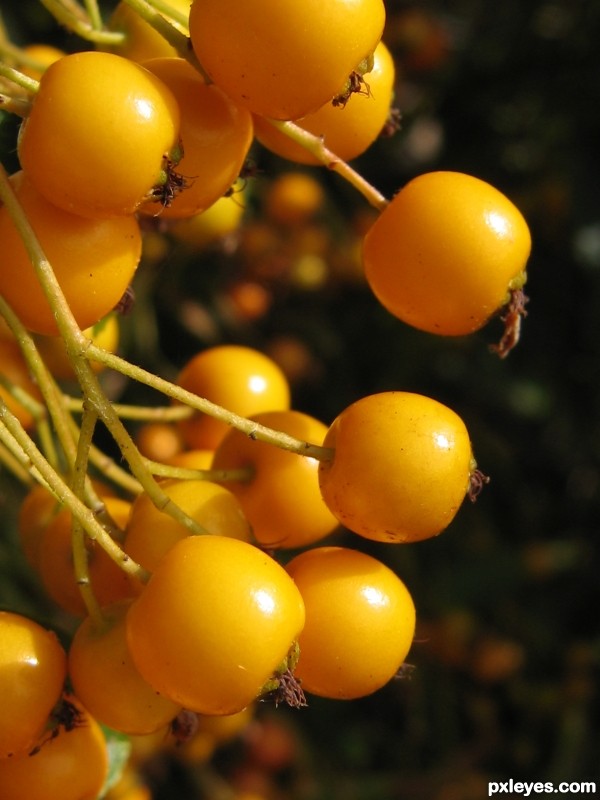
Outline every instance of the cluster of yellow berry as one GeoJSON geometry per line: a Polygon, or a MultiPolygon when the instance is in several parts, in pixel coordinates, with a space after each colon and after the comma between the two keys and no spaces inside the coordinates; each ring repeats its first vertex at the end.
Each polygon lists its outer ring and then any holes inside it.
{"type": "MultiPolygon", "coordinates": [[[[74,2],[56,4],[57,18],[96,46],[66,55],[46,49],[8,47],[0,69],[5,109],[23,117],[17,147],[20,170],[0,176],[0,310],[7,324],[0,337],[0,429],[3,460],[29,488],[18,515],[22,552],[69,631],[65,641],[16,610],[0,611],[0,795],[3,800],[87,800],[106,794],[124,766],[106,742],[154,734],[192,740],[206,717],[245,717],[259,697],[301,707],[309,694],[342,699],[360,698],[381,688],[401,671],[415,634],[415,606],[403,581],[384,563],[361,550],[324,541],[342,526],[360,540],[407,544],[435,536],[448,527],[466,497],[475,498],[487,478],[478,470],[465,424],[455,412],[431,397],[394,390],[359,398],[327,425],[293,406],[288,378],[272,357],[248,346],[218,345],[194,354],[173,381],[146,371],[117,354],[119,312],[127,311],[147,236],[158,226],[192,242],[216,208],[240,209],[233,194],[254,140],[294,163],[330,166],[363,193],[376,212],[360,243],[360,268],[376,299],[402,322],[436,335],[463,335],[478,330],[494,315],[504,314],[507,329],[495,349],[503,358],[518,341],[530,238],[525,220],[505,195],[472,175],[438,171],[417,176],[388,201],[347,165],[393,123],[394,62],[382,42],[386,10],[382,1],[211,0],[173,3],[169,13],[146,0],[120,2],[107,24],[74,2]],[[97,375],[106,367],[145,384],[173,401],[156,410],[113,405],[97,375]],[[112,462],[93,442],[98,421],[109,431],[128,467],[112,462]],[[79,399],[63,394],[62,379],[77,380],[79,399]],[[134,437],[128,420],[149,422],[134,437]]],[[[314,206],[309,181],[286,211],[272,196],[271,218],[284,225],[314,206]]]]}

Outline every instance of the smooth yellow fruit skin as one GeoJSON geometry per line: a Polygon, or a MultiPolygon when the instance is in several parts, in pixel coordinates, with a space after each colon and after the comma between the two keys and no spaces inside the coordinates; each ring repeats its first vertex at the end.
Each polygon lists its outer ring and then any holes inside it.
{"type": "Polygon", "coordinates": [[[404,662],[413,641],[416,616],[415,607],[409,591],[397,575],[380,561],[362,552],[343,547],[323,547],[305,551],[290,561],[286,568],[302,593],[306,610],[306,623],[299,639],[300,657],[294,673],[308,693],[336,699],[353,699],[373,693],[391,680],[404,662]]]}
{"type": "Polygon", "coordinates": [[[73,696],[67,696],[68,701],[78,709],[79,721],[70,731],[59,725],[55,738],[44,733],[36,745],[37,752],[33,755],[25,755],[18,758],[0,759],[0,784],[2,800],[96,800],[106,780],[109,766],[107,745],[100,725],[73,696]]]}
{"type": "MultiPolygon", "coordinates": [[[[395,68],[392,55],[384,43],[380,42],[375,49],[373,69],[364,76],[365,85],[359,92],[352,94],[344,106],[336,106],[329,101],[313,113],[294,121],[299,127],[321,138],[325,147],[344,161],[349,161],[364,153],[380,134],[388,118],[393,99],[395,76],[395,68]]],[[[255,115],[254,124],[256,138],[261,144],[282,157],[301,164],[323,166],[321,162],[307,150],[279,131],[264,118],[255,115]]]]}
{"type": "Polygon", "coordinates": [[[263,551],[245,542],[218,536],[191,536],[176,544],[162,559],[145,588],[130,608],[127,621],[127,640],[134,662],[142,675],[155,689],[187,709],[206,714],[230,714],[239,712],[254,700],[285,658],[304,625],[304,605],[298,589],[282,567],[263,551]]]}
{"type": "Polygon", "coordinates": [[[2,713],[0,720],[0,765],[4,759],[25,755],[31,750],[42,731],[54,706],[60,698],[67,671],[65,651],[54,633],[45,629],[34,621],[19,614],[7,611],[0,611],[0,706],[2,713]]]}
{"type": "Polygon", "coordinates": [[[95,218],[131,215],[137,211],[160,180],[165,159],[178,143],[180,120],[179,106],[174,96],[164,83],[137,63],[111,53],[86,51],[68,55],[50,65],[42,77],[29,114],[21,128],[18,145],[20,164],[39,192],[60,208],[79,215],[95,218]]]}
{"type": "Polygon", "coordinates": [[[117,602],[103,608],[103,626],[98,626],[89,616],[85,618],[75,633],[69,649],[68,658],[69,676],[76,694],[98,721],[120,732],[131,735],[143,735],[155,732],[167,725],[176,717],[180,710],[179,706],[161,695],[145,682],[134,665],[126,643],[126,616],[131,600],[117,602]]]}
{"type": "Polygon", "coordinates": [[[250,3],[245,0],[194,0],[190,12],[190,34],[194,51],[210,78],[235,101],[255,113],[278,119],[296,119],[314,111],[339,93],[353,70],[374,51],[381,37],[385,21],[385,8],[382,0],[329,0],[326,4],[319,0],[262,0],[250,3]]]}
{"type": "MultiPolygon", "coordinates": [[[[201,479],[192,480],[171,480],[161,484],[165,495],[210,534],[224,536],[249,542],[253,539],[251,527],[237,498],[229,489],[214,482],[201,479]]],[[[189,529],[169,515],[157,509],[148,495],[143,492],[135,499],[125,531],[124,549],[131,557],[149,571],[153,571],[169,549],[182,539],[190,535],[189,529]]]]}
{"type": "MultiPolygon", "coordinates": [[[[184,389],[242,416],[249,417],[263,412],[286,409],[290,406],[290,387],[284,373],[276,363],[261,351],[249,347],[236,345],[218,345],[199,352],[185,364],[178,377],[176,383],[184,389]]],[[[215,449],[230,429],[229,425],[208,415],[199,412],[188,419],[180,421],[179,427],[187,446],[196,449],[215,449]]]]}
{"type": "Polygon", "coordinates": [[[507,197],[485,181],[463,173],[439,171],[419,175],[398,192],[365,235],[363,261],[367,280],[376,297],[392,314],[413,327],[439,335],[466,335],[480,328],[508,302],[510,288],[521,288],[525,281],[525,271],[531,248],[530,231],[521,213],[507,197]]]}
{"type": "Polygon", "coordinates": [[[322,445],[335,449],[334,458],[320,463],[319,478],[323,498],[340,523],[365,538],[387,542],[414,542],[435,536],[448,526],[456,514],[468,490],[474,462],[468,432],[463,422],[455,412],[433,399],[417,394],[402,392],[385,392],[363,398],[345,409],[330,426],[322,445]]]}
{"type": "MultiPolygon", "coordinates": [[[[271,548],[298,548],[310,545],[330,534],[337,526],[337,521],[321,498],[318,482],[318,462],[313,458],[296,454],[250,438],[232,428],[217,448],[212,465],[213,469],[250,468],[254,475],[247,481],[228,481],[224,484],[236,495],[252,527],[254,536],[261,546],[271,548]]],[[[263,412],[250,418],[257,423],[278,430],[304,441],[320,444],[328,429],[321,421],[295,410],[263,412]]]]}
{"type": "Polygon", "coordinates": [[[177,172],[185,178],[187,185],[166,207],[159,203],[147,203],[140,209],[144,214],[158,216],[162,219],[186,219],[202,212],[225,195],[232,187],[243,169],[253,137],[253,123],[251,114],[245,108],[237,106],[224,92],[214,85],[207,85],[202,77],[185,59],[179,58],[150,59],[143,65],[167,86],[174,95],[180,110],[180,138],[183,155],[177,166],[177,172]]]}
{"type": "MultiPolygon", "coordinates": [[[[94,325],[115,308],[133,279],[141,256],[142,242],[140,227],[135,217],[126,216],[107,219],[90,219],[61,209],[46,199],[36,190],[22,170],[11,176],[11,184],[50,264],[72,312],[80,328],[85,329],[94,325]]],[[[43,291],[30,257],[17,228],[6,208],[2,206],[0,210],[0,239],[5,257],[0,261],[0,291],[22,322],[31,332],[52,336],[60,335],[56,317],[43,291]]]]}

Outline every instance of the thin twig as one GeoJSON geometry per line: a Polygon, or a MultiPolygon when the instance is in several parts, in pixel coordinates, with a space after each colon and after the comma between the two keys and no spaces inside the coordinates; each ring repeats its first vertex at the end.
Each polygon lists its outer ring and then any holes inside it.
{"type": "Polygon", "coordinates": [[[59,0],[40,0],[41,4],[48,10],[57,21],[73,33],[86,40],[98,44],[117,45],[123,42],[125,38],[125,33],[95,28],[85,11],[74,3],[66,3],[59,0]]]}
{"type": "Polygon", "coordinates": [[[132,576],[143,581],[148,580],[148,574],[146,570],[130,558],[109,535],[96,518],[92,510],[85,505],[70,488],[63,478],[54,470],[4,402],[0,398],[0,434],[3,426],[19,445],[33,466],[56,496],[60,503],[66,506],[76,519],[81,523],[89,537],[99,545],[119,567],[132,576]]]}
{"type": "MultiPolygon", "coordinates": [[[[80,591],[84,604],[89,615],[95,625],[101,626],[103,621],[102,612],[90,581],[88,554],[85,537],[85,531],[81,523],[77,518],[73,517],[71,534],[73,562],[76,583],[80,591]]],[[[73,471],[71,486],[74,493],[79,497],[83,496],[87,476],[88,462],[88,456],[94,431],[98,417],[94,409],[84,406],[82,422],[73,471]]]]}
{"type": "Polygon", "coordinates": [[[295,123],[290,121],[281,121],[265,118],[265,120],[284,135],[309,152],[324,166],[338,174],[348,182],[363,195],[370,205],[380,211],[385,209],[389,201],[361,175],[325,146],[323,139],[305,130],[295,123]]]}
{"type": "Polygon", "coordinates": [[[126,428],[103,391],[97,376],[89,363],[91,343],[79,326],[68,304],[51,266],[32,227],[15,194],[5,169],[0,164],[0,196],[22,239],[47,300],[52,309],[74,371],[86,400],[96,411],[117,445],[136,478],[157,508],[164,511],[193,533],[204,533],[202,527],[171,500],[145,466],[143,458],[126,428]]]}
{"type": "Polygon", "coordinates": [[[314,458],[318,460],[331,460],[333,453],[332,449],[304,441],[283,432],[275,430],[234,413],[204,398],[198,396],[158,376],[90,343],[88,348],[90,358],[101,362],[138,382],[142,383],[183,404],[208,415],[244,433],[253,439],[267,443],[302,456],[314,458]]]}

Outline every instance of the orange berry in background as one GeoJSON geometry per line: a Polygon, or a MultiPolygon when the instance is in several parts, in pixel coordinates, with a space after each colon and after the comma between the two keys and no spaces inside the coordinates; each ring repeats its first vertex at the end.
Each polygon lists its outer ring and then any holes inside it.
{"type": "Polygon", "coordinates": [[[289,721],[278,714],[272,714],[261,715],[249,725],[244,737],[245,753],[247,758],[254,766],[258,766],[271,773],[280,772],[292,766],[299,756],[300,744],[298,736],[289,721]]]}
{"type": "MultiPolygon", "coordinates": [[[[252,530],[239,501],[229,489],[214,482],[201,480],[171,480],[162,484],[162,489],[170,499],[210,534],[248,541],[252,538],[252,530]]],[[[153,571],[167,551],[182,539],[190,535],[189,529],[153,504],[148,495],[142,493],[134,501],[126,527],[124,547],[128,555],[148,570],[153,571]]]]}
{"type": "Polygon", "coordinates": [[[235,233],[240,226],[245,209],[243,192],[221,197],[203,211],[190,217],[170,221],[168,231],[178,243],[183,243],[186,247],[200,250],[222,240],[235,233]]]}
{"type": "Polygon", "coordinates": [[[70,714],[75,716],[65,724],[58,724],[53,731],[44,733],[38,741],[35,754],[8,759],[0,759],[0,785],[2,789],[2,800],[96,800],[108,775],[108,753],[105,739],[99,724],[83,707],[75,697],[70,695],[65,697],[70,714]]]}
{"type": "Polygon", "coordinates": [[[149,422],[141,426],[136,433],[135,440],[140,451],[145,457],[158,462],[165,462],[182,451],[183,443],[181,435],[176,425],[166,422],[149,422]]]}
{"type": "Polygon", "coordinates": [[[471,476],[475,468],[469,436],[463,421],[455,412],[437,401],[419,394],[404,392],[385,392],[361,398],[341,412],[330,427],[323,444],[334,449],[333,459],[320,462],[319,479],[324,500],[341,524],[365,538],[386,542],[414,542],[437,535],[451,523],[469,489],[471,476]]]}
{"type": "MultiPolygon", "coordinates": [[[[67,675],[66,654],[56,635],[25,616],[8,611],[0,611],[0,706],[2,710],[0,717],[0,765],[7,760],[27,755],[44,729],[53,708],[60,698],[67,675]]],[[[5,787],[0,769],[0,787],[5,787]]],[[[29,797],[25,792],[21,797],[29,797]]]]}
{"type": "MultiPolygon", "coordinates": [[[[33,381],[28,367],[21,350],[15,339],[0,337],[0,374],[10,383],[22,390],[34,400],[41,401],[41,394],[37,385],[33,381]]],[[[30,430],[34,427],[35,421],[33,416],[30,412],[4,385],[0,385],[0,397],[26,430],[30,430]]]]}
{"type": "Polygon", "coordinates": [[[236,232],[241,225],[245,209],[243,189],[221,197],[206,209],[198,214],[178,220],[170,220],[168,231],[178,243],[185,245],[186,247],[199,250],[219,242],[224,243],[228,237],[234,238],[236,232]]]}
{"type": "MultiPolygon", "coordinates": [[[[365,152],[380,134],[389,117],[394,95],[395,69],[392,56],[385,44],[380,42],[374,52],[374,66],[364,77],[365,82],[360,91],[352,94],[344,106],[336,106],[329,102],[314,112],[294,121],[300,128],[322,139],[324,146],[343,161],[350,161],[365,152]]],[[[321,162],[306,149],[281,132],[262,117],[255,116],[254,123],[256,137],[261,144],[282,157],[297,163],[315,166],[323,166],[321,162]]]]}
{"type": "Polygon", "coordinates": [[[262,284],[256,281],[242,279],[236,281],[228,287],[224,295],[223,300],[228,312],[234,319],[244,322],[251,322],[262,319],[269,310],[273,301],[273,294],[271,290],[262,284]]]}
{"type": "Polygon", "coordinates": [[[199,714],[196,718],[196,729],[193,735],[188,741],[181,743],[177,742],[172,753],[178,758],[189,764],[203,763],[209,759],[218,747],[232,741],[236,738],[245,734],[251,724],[255,710],[254,705],[250,705],[237,713],[225,715],[209,715],[199,714]]]}
{"type": "Polygon", "coordinates": [[[290,561],[286,568],[302,594],[306,610],[305,626],[299,638],[300,656],[295,672],[306,692],[336,699],[353,699],[373,693],[391,680],[401,667],[411,647],[415,628],[415,609],[410,593],[396,574],[380,561],[362,552],[342,547],[322,547],[305,551],[290,561]]]}
{"type": "MultiPolygon", "coordinates": [[[[87,610],[76,581],[73,563],[71,530],[72,518],[70,511],[65,506],[51,521],[42,533],[39,549],[39,570],[43,585],[53,601],[64,610],[76,616],[86,616],[87,610]]],[[[122,598],[130,597],[133,592],[129,577],[106,553],[99,545],[87,539],[88,565],[91,586],[100,605],[104,605],[122,598]]],[[[107,511],[119,528],[124,529],[130,510],[130,503],[117,497],[103,497],[107,511]]]]}
{"type": "MultiPolygon", "coordinates": [[[[288,409],[290,404],[290,391],[288,383],[282,371],[268,356],[252,348],[235,345],[219,345],[200,352],[190,359],[180,372],[176,382],[182,388],[242,416],[246,417],[265,411],[288,409]]],[[[215,449],[229,428],[227,424],[199,412],[191,418],[180,422],[179,426],[188,447],[196,449],[215,449]]]]}
{"type": "Polygon", "coordinates": [[[202,732],[212,736],[217,744],[221,744],[231,740],[238,736],[247,729],[253,718],[256,710],[254,705],[250,705],[241,711],[234,714],[221,716],[203,715],[198,715],[198,732],[202,732]]]}
{"type": "Polygon", "coordinates": [[[398,192],[367,232],[364,242],[363,259],[367,281],[379,301],[393,314],[406,323],[428,332],[443,335],[464,335],[479,329],[510,300],[510,290],[522,288],[526,280],[526,267],[531,248],[531,237],[527,224],[520,212],[506,196],[485,181],[463,173],[439,171],[423,174],[413,179],[398,192]]]}
{"type": "Polygon", "coordinates": [[[145,682],[134,665],[127,647],[125,618],[132,601],[124,600],[102,608],[103,624],[96,625],[90,617],[86,617],[76,631],[70,646],[68,656],[68,669],[74,692],[98,721],[122,733],[140,735],[152,733],[169,724],[180,711],[180,706],[158,693],[145,682]]]}
{"type": "Polygon", "coordinates": [[[32,43],[22,48],[23,55],[26,56],[28,61],[19,66],[20,71],[32,78],[39,80],[45,70],[48,66],[66,55],[65,51],[50,45],[42,43],[32,43]],[[29,59],[34,62],[35,66],[29,63],[29,59]]]}
{"type": "Polygon", "coordinates": [[[449,30],[435,14],[426,9],[415,6],[402,9],[395,13],[387,20],[386,31],[386,37],[398,55],[399,61],[407,70],[417,72],[424,72],[438,69],[443,66],[451,54],[452,38],[449,30]]]}
{"type": "Polygon", "coordinates": [[[320,183],[313,176],[300,172],[289,171],[280,175],[273,180],[267,189],[264,201],[264,210],[268,218],[274,222],[286,226],[296,226],[309,221],[324,208],[325,194],[320,183]]]}
{"type": "Polygon", "coordinates": [[[128,645],[134,661],[141,674],[155,689],[187,709],[205,714],[232,714],[240,711],[253,702],[287,656],[304,623],[304,609],[302,599],[293,581],[281,566],[263,551],[245,542],[220,536],[190,536],[177,543],[161,560],[149,581],[131,607],[127,619],[128,645]]]}
{"type": "Polygon", "coordinates": [[[270,339],[266,352],[281,368],[291,384],[303,381],[310,381],[320,377],[322,373],[322,365],[312,352],[308,345],[301,337],[294,335],[281,334],[270,339]]]}
{"type": "MultiPolygon", "coordinates": [[[[21,170],[10,177],[11,184],[34,232],[54,271],[56,277],[79,327],[85,329],[95,324],[113,309],[121,299],[132,280],[140,260],[142,244],[139,226],[134,217],[122,217],[111,219],[88,219],[61,209],[44,198],[34,187],[21,170]]],[[[3,249],[3,258],[0,262],[0,291],[25,326],[32,332],[48,335],[58,335],[59,331],[53,311],[41,287],[27,250],[5,205],[0,210],[0,239],[3,249]]]]}
{"type": "MultiPolygon", "coordinates": [[[[302,547],[324,538],[338,526],[337,520],[322,499],[318,478],[319,463],[316,459],[298,455],[269,444],[255,440],[232,428],[217,448],[213,462],[213,469],[234,469],[247,467],[252,470],[252,478],[244,481],[227,481],[226,485],[235,493],[251,525],[255,538],[263,547],[284,548],[302,547]]],[[[315,418],[294,410],[268,412],[254,415],[251,420],[313,444],[321,445],[327,432],[327,426],[315,418]]]]}

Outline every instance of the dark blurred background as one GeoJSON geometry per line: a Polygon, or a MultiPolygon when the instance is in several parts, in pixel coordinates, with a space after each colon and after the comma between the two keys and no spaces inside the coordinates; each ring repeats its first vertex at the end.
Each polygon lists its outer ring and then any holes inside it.
{"type": "MultiPolygon", "coordinates": [[[[469,338],[441,339],[409,329],[378,306],[360,278],[354,250],[369,214],[364,200],[332,173],[307,169],[323,185],[327,203],[307,235],[277,229],[267,236],[261,226],[264,199],[277,175],[294,167],[257,146],[252,153],[257,174],[248,180],[246,233],[200,253],[157,246],[137,284],[138,305],[124,322],[125,352],[136,361],[171,378],[190,355],[203,346],[232,340],[260,347],[280,360],[292,379],[295,406],[328,422],[358,396],[399,388],[429,394],[460,412],[469,427],[479,465],[492,478],[475,505],[466,504],[448,530],[437,539],[409,546],[374,545],[340,532],[333,540],[370,551],[395,569],[411,589],[419,613],[418,632],[409,660],[414,669],[369,698],[348,703],[311,698],[306,710],[260,708],[259,719],[275,720],[275,742],[290,744],[279,760],[253,755],[255,772],[263,772],[263,797],[305,800],[475,800],[487,796],[487,781],[599,781],[600,733],[597,684],[599,663],[600,389],[600,3],[590,0],[453,0],[412,3],[389,0],[385,40],[398,62],[397,104],[402,114],[402,129],[392,138],[380,140],[353,165],[388,197],[414,175],[434,169],[462,170],[489,181],[513,199],[529,221],[534,242],[527,289],[530,300],[520,345],[502,362],[488,350],[502,330],[498,320],[469,338]]],[[[59,29],[41,6],[29,0],[14,6],[3,0],[2,14],[16,42],[51,41],[78,50],[82,43],[59,29]]],[[[157,799],[218,797],[197,789],[200,781],[175,763],[155,778],[157,799]]],[[[249,766],[248,746],[242,740],[221,748],[207,769],[228,779],[249,766]]],[[[26,577],[15,588],[4,578],[0,599],[28,606],[26,577]]],[[[119,384],[112,389],[125,401],[158,402],[138,387],[119,384]]],[[[6,118],[1,128],[5,163],[11,164],[15,123],[6,118]]],[[[15,575],[6,554],[0,570],[15,575]]]]}

